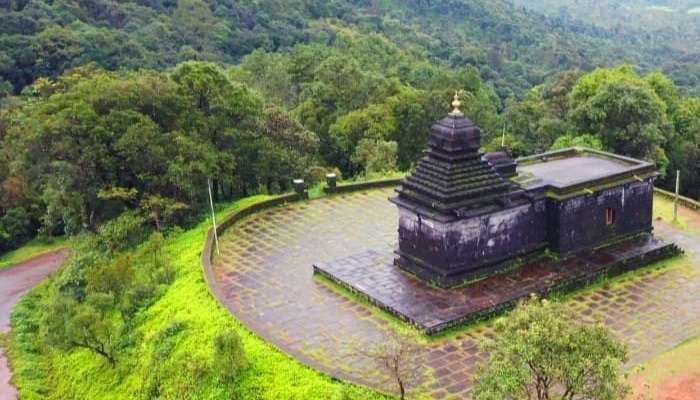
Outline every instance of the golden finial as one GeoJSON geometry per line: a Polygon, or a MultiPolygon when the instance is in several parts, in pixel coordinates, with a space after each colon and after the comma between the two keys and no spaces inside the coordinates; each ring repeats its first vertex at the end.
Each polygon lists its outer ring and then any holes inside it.
{"type": "Polygon", "coordinates": [[[460,109],[462,103],[460,100],[458,92],[455,92],[452,103],[451,104],[453,108],[452,113],[451,111],[450,115],[455,116],[463,116],[463,114],[460,109]]]}

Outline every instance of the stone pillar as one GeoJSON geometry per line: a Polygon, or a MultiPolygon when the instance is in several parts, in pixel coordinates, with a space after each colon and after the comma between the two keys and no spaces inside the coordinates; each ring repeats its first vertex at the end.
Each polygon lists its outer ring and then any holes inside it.
{"type": "Polygon", "coordinates": [[[331,192],[335,190],[337,185],[337,175],[334,173],[330,173],[326,175],[327,190],[331,192]]]}
{"type": "Polygon", "coordinates": [[[308,198],[308,194],[306,190],[306,186],[304,180],[302,179],[295,179],[294,178],[293,183],[294,190],[297,195],[302,198],[308,198]]]}

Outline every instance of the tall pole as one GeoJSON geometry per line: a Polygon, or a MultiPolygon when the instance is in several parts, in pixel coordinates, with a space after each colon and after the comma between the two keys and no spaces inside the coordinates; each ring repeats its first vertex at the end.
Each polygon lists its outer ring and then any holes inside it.
{"type": "Polygon", "coordinates": [[[215,213],[212,194],[210,179],[208,177],[207,181],[208,191],[210,203],[211,213],[215,243],[217,255],[220,255],[217,228],[215,213]]]}
{"type": "Polygon", "coordinates": [[[676,179],[675,189],[674,204],[674,216],[673,221],[675,222],[677,221],[678,213],[679,190],[680,188],[680,170],[677,170],[676,179]]]}
{"type": "Polygon", "coordinates": [[[501,148],[504,149],[505,147],[505,137],[506,129],[506,125],[504,122],[502,134],[501,148]]]}

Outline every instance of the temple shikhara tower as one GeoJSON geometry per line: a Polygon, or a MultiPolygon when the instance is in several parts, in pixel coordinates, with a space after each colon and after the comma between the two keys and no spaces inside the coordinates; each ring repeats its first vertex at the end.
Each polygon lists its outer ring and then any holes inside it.
{"type": "Polygon", "coordinates": [[[429,333],[437,332],[463,322],[488,315],[511,305],[532,293],[544,294],[587,284],[604,275],[614,275],[679,252],[675,245],[654,237],[652,219],[654,181],[658,174],[652,163],[587,148],[571,148],[512,160],[507,150],[483,154],[481,150],[481,129],[460,111],[461,101],[455,95],[452,112],[432,126],[427,150],[414,169],[399,185],[390,199],[398,208],[398,237],[394,254],[381,254],[372,250],[347,258],[314,265],[315,271],[429,333]]]}
{"type": "Polygon", "coordinates": [[[426,155],[419,161],[415,170],[397,189],[398,196],[391,199],[399,208],[399,243],[397,265],[440,286],[448,286],[490,272],[488,266],[539,249],[546,244],[544,225],[546,212],[544,203],[536,204],[532,196],[498,172],[480,151],[480,129],[459,110],[460,102],[456,95],[453,104],[454,110],[446,117],[433,125],[426,155]]]}

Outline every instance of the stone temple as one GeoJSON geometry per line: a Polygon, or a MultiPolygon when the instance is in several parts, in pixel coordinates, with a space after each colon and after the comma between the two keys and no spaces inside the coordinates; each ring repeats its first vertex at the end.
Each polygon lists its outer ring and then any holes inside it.
{"type": "Polygon", "coordinates": [[[432,127],[427,150],[412,173],[403,180],[390,200],[398,207],[398,236],[395,255],[366,253],[314,265],[314,271],[354,292],[359,293],[375,304],[429,333],[434,333],[463,322],[485,316],[509,306],[532,293],[545,294],[587,284],[599,278],[630,270],[679,252],[677,247],[653,236],[652,214],[654,182],[658,174],[652,163],[586,148],[571,148],[513,160],[505,150],[486,154],[481,152],[481,130],[459,110],[460,101],[455,95],[454,110],[432,127]]]}
{"type": "Polygon", "coordinates": [[[520,159],[517,164],[504,152],[484,154],[480,152],[480,129],[459,111],[455,110],[432,127],[427,153],[419,162],[414,172],[397,189],[398,195],[390,200],[399,207],[399,244],[396,262],[398,266],[441,287],[447,287],[497,272],[501,263],[547,248],[555,253],[566,254],[628,236],[652,230],[653,183],[657,173],[653,164],[607,153],[585,149],[569,149],[520,159]]]}

